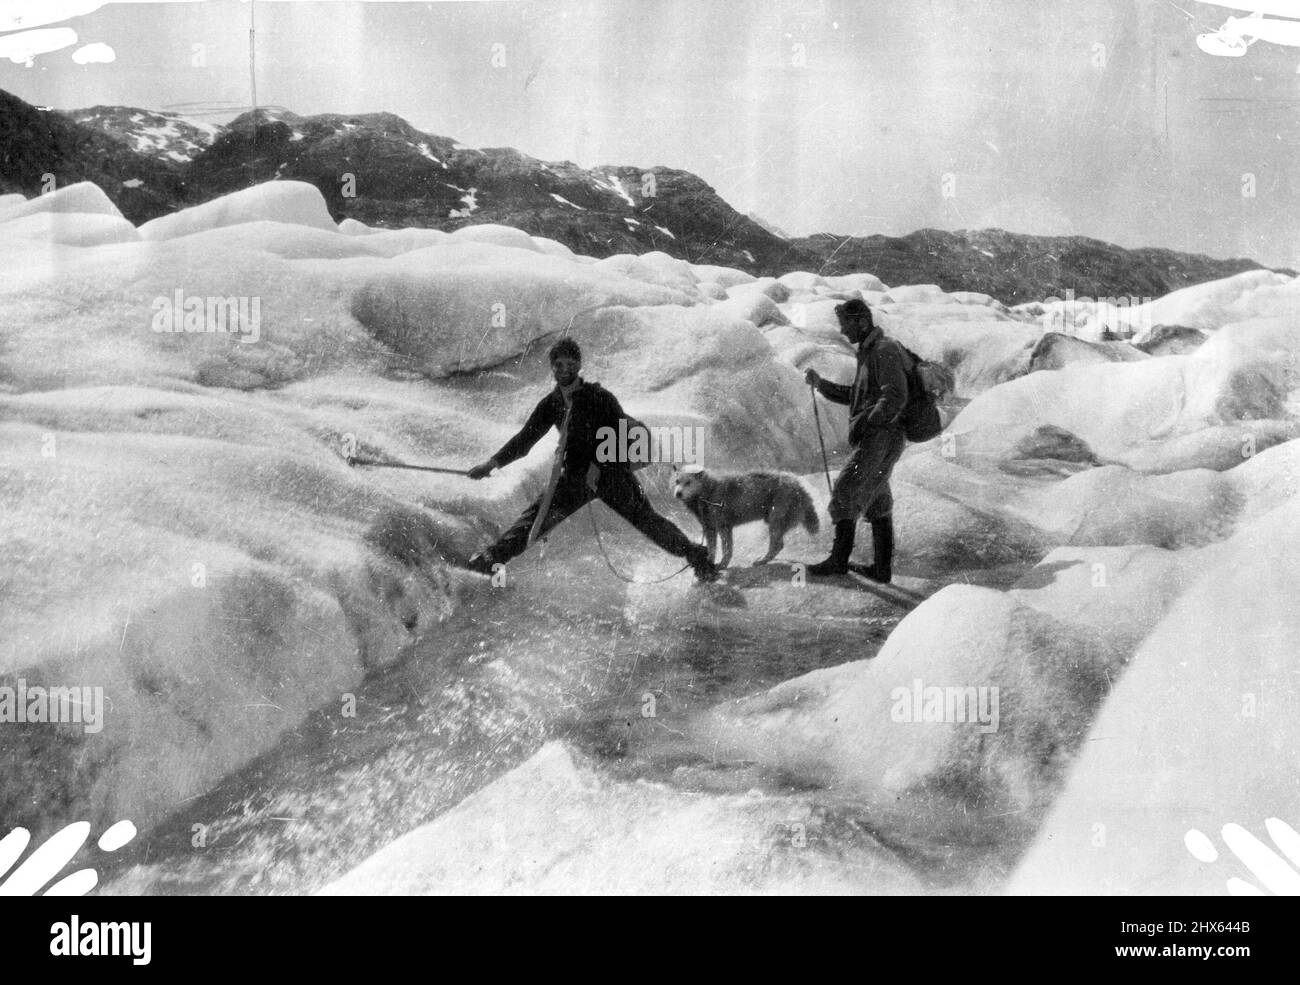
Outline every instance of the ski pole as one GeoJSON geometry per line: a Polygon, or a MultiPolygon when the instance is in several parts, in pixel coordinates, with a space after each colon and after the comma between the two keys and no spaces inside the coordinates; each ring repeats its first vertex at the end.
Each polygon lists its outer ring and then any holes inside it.
{"type": "Polygon", "coordinates": [[[829,467],[820,420],[819,410],[816,398],[816,389],[813,384],[809,384],[810,388],[810,394],[813,405],[816,426],[824,468],[824,472],[826,479],[829,493],[833,494],[833,489],[829,474],[829,467]]]}
{"type": "Polygon", "coordinates": [[[346,459],[349,466],[357,465],[375,467],[394,468],[425,471],[437,473],[460,475],[469,475],[467,470],[430,466],[426,466],[402,463],[381,462],[379,461],[354,457],[346,459]]]}

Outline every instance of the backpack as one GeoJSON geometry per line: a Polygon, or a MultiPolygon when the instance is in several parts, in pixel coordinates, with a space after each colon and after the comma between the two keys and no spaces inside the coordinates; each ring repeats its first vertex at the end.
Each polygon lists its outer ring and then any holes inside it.
{"type": "Polygon", "coordinates": [[[908,402],[899,419],[909,441],[922,442],[931,440],[942,432],[943,424],[937,405],[937,399],[952,389],[953,380],[950,372],[940,365],[924,359],[900,343],[896,343],[912,361],[907,373],[908,385],[908,402]]]}

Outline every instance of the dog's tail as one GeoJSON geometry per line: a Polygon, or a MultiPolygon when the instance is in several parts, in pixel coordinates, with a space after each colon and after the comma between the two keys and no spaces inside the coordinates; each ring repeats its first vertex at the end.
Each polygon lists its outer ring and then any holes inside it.
{"type": "Polygon", "coordinates": [[[802,522],[805,529],[810,535],[818,533],[820,526],[820,520],[811,496],[800,484],[800,500],[802,508],[802,522]]]}

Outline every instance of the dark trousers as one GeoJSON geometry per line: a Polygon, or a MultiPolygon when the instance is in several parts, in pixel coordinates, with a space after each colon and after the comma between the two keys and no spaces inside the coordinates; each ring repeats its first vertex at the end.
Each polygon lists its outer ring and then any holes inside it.
{"type": "Polygon", "coordinates": [[[878,428],[868,431],[861,444],[857,446],[834,484],[828,512],[833,522],[863,517],[872,521],[890,516],[892,512],[893,502],[889,481],[892,470],[906,448],[907,440],[905,433],[899,428],[878,428]]]}
{"type": "MultiPolygon", "coordinates": [[[[662,549],[675,556],[685,557],[692,543],[677,526],[657,512],[650,503],[636,477],[629,470],[618,468],[605,468],[594,492],[583,481],[562,476],[555,490],[548,514],[539,529],[539,539],[594,498],[598,498],[662,549]]],[[[492,563],[505,563],[525,550],[530,532],[542,505],[544,493],[528,507],[518,519],[483,555],[492,563]]]]}

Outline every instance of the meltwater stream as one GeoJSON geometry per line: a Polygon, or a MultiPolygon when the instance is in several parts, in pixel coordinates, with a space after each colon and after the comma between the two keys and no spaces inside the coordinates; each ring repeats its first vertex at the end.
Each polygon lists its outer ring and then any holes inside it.
{"type": "MultiPolygon", "coordinates": [[[[873,656],[903,613],[876,606],[870,616],[821,619],[701,606],[699,593],[736,591],[696,584],[688,571],[653,589],[653,606],[638,606],[639,588],[618,580],[605,566],[585,517],[575,515],[544,547],[513,562],[509,586],[482,591],[404,662],[368,679],[356,695],[355,717],[343,717],[340,707],[324,708],[267,754],[184,807],[134,846],[133,854],[104,874],[100,892],[108,894],[300,894],[318,890],[399,836],[433,819],[532,755],[548,740],[564,739],[618,779],[641,779],[724,793],[759,790],[778,797],[797,790],[789,779],[716,765],[678,742],[674,720],[725,700],[752,694],[811,670],[873,656]],[[655,717],[641,716],[645,695],[655,695],[655,717]]],[[[605,547],[617,568],[640,578],[662,577],[679,566],[602,508],[599,513],[605,547]]],[[[844,839],[867,837],[851,824],[841,826],[844,839]]],[[[846,591],[849,613],[866,598],[846,591]]]]}

